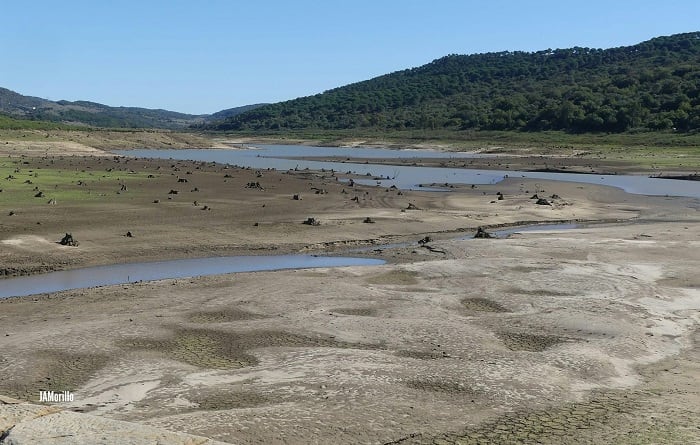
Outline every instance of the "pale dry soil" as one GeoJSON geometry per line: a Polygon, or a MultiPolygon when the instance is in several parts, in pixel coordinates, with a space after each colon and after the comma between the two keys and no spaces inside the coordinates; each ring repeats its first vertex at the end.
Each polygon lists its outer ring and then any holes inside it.
{"type": "Polygon", "coordinates": [[[60,406],[110,419],[124,420],[233,443],[461,443],[691,443],[698,440],[697,343],[693,343],[700,305],[700,283],[697,279],[698,224],[682,222],[629,227],[590,228],[564,232],[529,233],[500,240],[472,240],[435,242],[452,257],[385,266],[253,273],[126,285],[7,300],[0,302],[3,352],[0,392],[19,398],[34,400],[39,389],[75,389],[76,402],[60,406]]]}
{"type": "Polygon", "coordinates": [[[50,205],[18,199],[15,216],[0,211],[0,261],[11,274],[130,260],[260,251],[326,252],[396,240],[411,241],[405,248],[369,250],[366,254],[390,260],[384,266],[247,273],[130,284],[0,300],[0,394],[37,403],[39,389],[75,391],[75,401],[40,409],[28,404],[0,404],[0,432],[7,443],[97,443],[91,434],[102,425],[137,444],[137,437],[160,437],[160,443],[207,443],[204,438],[229,443],[697,443],[700,439],[698,327],[700,306],[698,202],[684,198],[640,197],[602,187],[518,180],[437,194],[345,186],[322,172],[258,172],[206,164],[50,155],[23,159],[19,170],[57,167],[97,172],[110,168],[152,174],[153,178],[136,177],[121,194],[116,180],[87,182],[86,187],[104,199],[50,205]],[[574,220],[621,220],[627,223],[594,224],[567,231],[525,232],[502,239],[455,239],[476,228],[520,221],[574,220]],[[56,246],[55,241],[67,230],[82,242],[78,247],[56,246]],[[559,195],[552,206],[538,206],[529,198],[534,193],[559,195]],[[318,217],[321,226],[301,225],[306,216],[318,217]],[[433,239],[428,250],[415,242],[428,234],[433,239]],[[167,190],[178,186],[182,192],[168,201],[167,190]],[[265,190],[244,188],[250,181],[259,181],[265,190]],[[302,201],[291,200],[291,193],[302,193],[302,201]],[[369,215],[376,223],[361,223],[369,215]],[[405,210],[413,202],[419,210],[405,210]]]}

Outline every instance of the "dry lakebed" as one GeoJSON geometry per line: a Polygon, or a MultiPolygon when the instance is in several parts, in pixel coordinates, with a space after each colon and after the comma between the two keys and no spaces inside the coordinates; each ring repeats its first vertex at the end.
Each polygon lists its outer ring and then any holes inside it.
{"type": "MultiPolygon", "coordinates": [[[[0,444],[134,443],[193,444],[421,443],[684,444],[700,442],[700,274],[700,181],[679,181],[685,196],[636,194],[611,186],[511,174],[477,183],[441,180],[415,183],[396,165],[383,165],[391,174],[359,172],[354,165],[373,165],[371,156],[357,156],[348,168],[307,168],[302,160],[267,167],[201,159],[148,158],[72,144],[69,155],[59,143],[35,143],[29,147],[7,143],[0,154],[0,286],[23,277],[109,265],[137,263],[145,271],[156,261],[238,256],[247,264],[262,256],[286,255],[316,258],[313,267],[228,273],[220,271],[144,279],[128,277],[115,283],[0,298],[0,444]],[[72,401],[40,402],[40,391],[71,391],[72,401]],[[330,267],[326,257],[357,257],[359,264],[330,267]],[[489,234],[504,228],[514,229],[493,238],[472,238],[479,226],[489,234]],[[76,243],[58,243],[68,232],[76,243]]],[[[509,158],[509,168],[517,172],[518,158],[509,158]]],[[[222,145],[224,151],[244,150],[238,145],[222,145]]]]}

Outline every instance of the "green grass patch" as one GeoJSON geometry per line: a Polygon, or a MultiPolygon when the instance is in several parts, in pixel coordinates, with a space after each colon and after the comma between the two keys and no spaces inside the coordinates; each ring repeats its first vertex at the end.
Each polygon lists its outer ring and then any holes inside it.
{"type": "Polygon", "coordinates": [[[147,179],[148,172],[139,172],[133,173],[121,171],[111,171],[72,170],[64,168],[40,167],[25,165],[21,158],[0,158],[0,206],[23,206],[35,204],[45,205],[49,200],[54,199],[61,204],[100,200],[103,196],[115,194],[120,188],[120,184],[124,184],[128,187],[136,182],[147,179]],[[40,191],[42,196],[37,196],[40,191]]]}

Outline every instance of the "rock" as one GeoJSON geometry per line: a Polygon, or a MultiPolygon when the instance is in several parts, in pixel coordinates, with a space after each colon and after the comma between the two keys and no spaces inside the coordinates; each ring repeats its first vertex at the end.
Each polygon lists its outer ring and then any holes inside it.
{"type": "Polygon", "coordinates": [[[366,217],[363,221],[363,223],[375,223],[375,221],[370,217],[366,217]]]}
{"type": "Polygon", "coordinates": [[[537,194],[533,194],[530,198],[531,199],[539,199],[538,195],[537,194]]]}
{"type": "Polygon", "coordinates": [[[301,200],[301,198],[299,194],[294,194],[292,199],[295,200],[301,200]]]}
{"type": "Polygon", "coordinates": [[[411,203],[409,203],[407,207],[407,210],[420,210],[415,204],[411,203]]]}
{"type": "Polygon", "coordinates": [[[537,205],[544,205],[551,206],[551,204],[548,200],[543,198],[539,198],[536,202],[537,205]]]}
{"type": "Polygon", "coordinates": [[[141,424],[115,420],[66,410],[53,406],[45,406],[23,403],[21,404],[0,404],[0,419],[5,419],[4,423],[0,422],[0,441],[4,444],[44,444],[57,445],[90,444],[116,445],[131,444],[152,444],[189,445],[199,444],[204,445],[225,445],[222,443],[205,437],[176,432],[141,424]]]}
{"type": "Polygon", "coordinates": [[[432,241],[432,238],[429,236],[425,236],[425,237],[419,240],[417,244],[424,245],[432,241]]]}
{"type": "Polygon", "coordinates": [[[127,232],[125,236],[131,238],[133,238],[133,236],[132,232],[128,231],[127,232]]]}

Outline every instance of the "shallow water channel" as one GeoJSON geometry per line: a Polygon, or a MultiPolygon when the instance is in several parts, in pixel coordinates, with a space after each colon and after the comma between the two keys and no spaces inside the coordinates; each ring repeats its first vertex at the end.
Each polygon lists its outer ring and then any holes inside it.
{"type": "MultiPolygon", "coordinates": [[[[11,278],[0,280],[0,298],[24,296],[68,290],[155,280],[185,278],[231,273],[311,268],[355,266],[369,266],[385,264],[385,260],[370,258],[335,256],[291,255],[267,255],[212,257],[106,265],[11,278]]],[[[505,238],[514,233],[534,231],[550,231],[567,230],[583,227],[579,224],[558,223],[554,224],[539,224],[498,229],[489,232],[496,238],[505,238]]],[[[406,242],[347,249],[347,254],[418,246],[418,242],[406,242]]],[[[454,239],[464,240],[473,238],[474,234],[460,235],[454,239]]]]}
{"type": "Polygon", "coordinates": [[[260,256],[237,256],[182,259],[163,261],[120,264],[90,267],[0,280],[0,298],[55,292],[73,289],[120,284],[135,282],[232,273],[292,269],[334,267],[373,265],[385,264],[384,260],[367,258],[339,257],[307,255],[262,255],[260,256]]]}

